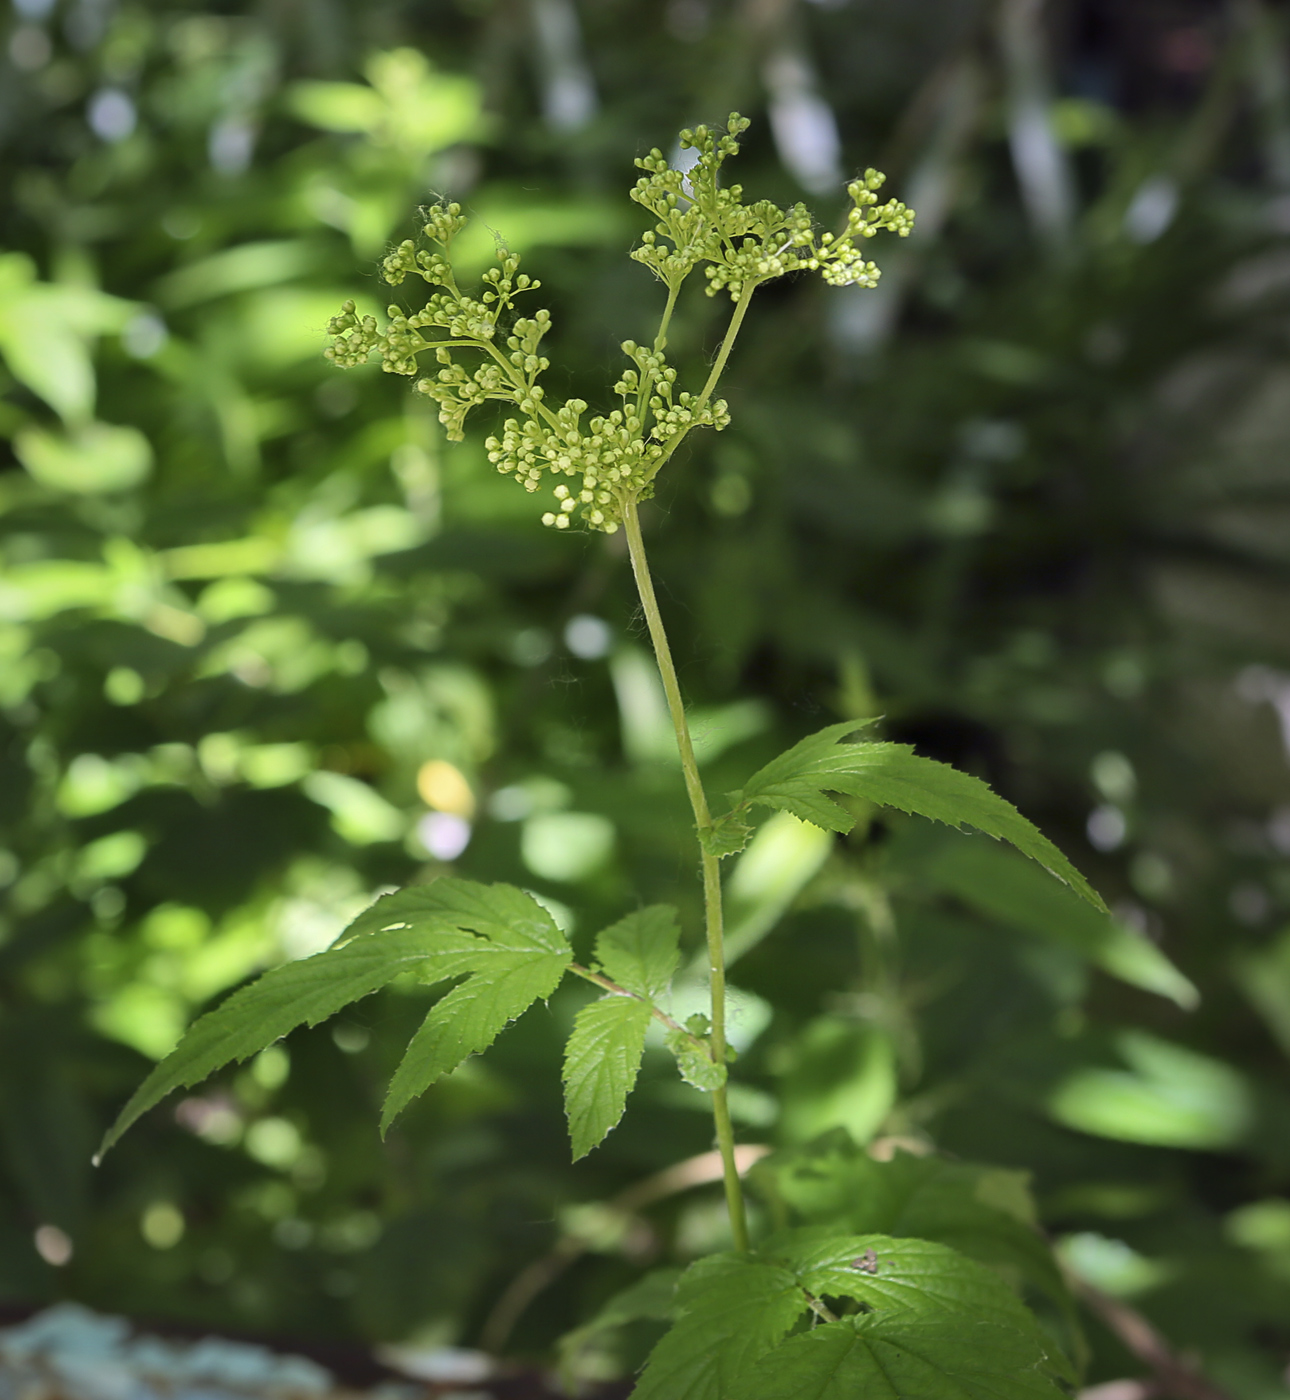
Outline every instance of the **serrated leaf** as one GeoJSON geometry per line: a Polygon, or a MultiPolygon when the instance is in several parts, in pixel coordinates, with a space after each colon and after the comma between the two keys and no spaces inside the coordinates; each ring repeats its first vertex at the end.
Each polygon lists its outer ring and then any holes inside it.
{"type": "Polygon", "coordinates": [[[726,1253],[710,1256],[689,1267],[675,1290],[678,1320],[652,1352],[631,1400],[732,1400],[743,1395],[743,1385],[756,1364],[785,1335],[805,1309],[805,1299],[792,1273],[781,1265],[765,1262],[748,1255],[726,1253]]]}
{"type": "Polygon", "coordinates": [[[193,1024],[173,1052],[154,1069],[127,1104],[103,1140],[98,1156],[107,1151],[137,1118],[176,1088],[194,1085],[230,1062],[245,1060],[302,1024],[315,1025],[353,1001],[371,994],[402,973],[421,968],[432,959],[445,978],[464,970],[474,954],[475,937],[428,921],[421,926],[398,928],[378,938],[363,938],[266,972],[254,983],[238,991],[193,1024]]]}
{"type": "Polygon", "coordinates": [[[763,805],[784,810],[825,829],[845,833],[854,825],[854,818],[824,794],[832,792],[844,793],[959,828],[966,825],[1008,842],[1061,879],[1097,909],[1106,912],[1103,901],[1059,849],[1012,806],[980,780],[944,764],[919,756],[907,745],[865,740],[854,743],[839,742],[863,724],[844,720],[802,740],[754,774],[739,795],[739,806],[763,805]]]}
{"type": "Polygon", "coordinates": [[[889,1400],[1061,1400],[1065,1393],[1035,1367],[1034,1349],[1027,1338],[1013,1330],[987,1323],[947,1325],[934,1313],[862,1313],[828,1323],[789,1339],[760,1360],[738,1400],[859,1400],[862,1396],[889,1400]]]}
{"type": "Polygon", "coordinates": [[[750,1179],[801,1221],[828,1223],[834,1228],[940,1242],[1002,1273],[1007,1279],[1036,1288],[1059,1309],[1069,1331],[1073,1352],[1081,1355],[1083,1346],[1076,1309],[1048,1245],[1031,1223],[1034,1209],[1021,1182],[994,1169],[898,1152],[886,1163],[873,1160],[841,1131],[807,1146],[776,1154],[757,1164],[750,1179]]]}
{"type": "Polygon", "coordinates": [[[315,956],[271,970],[193,1024],[171,1055],[161,1062],[135,1094],[104,1139],[101,1156],[137,1118],[175,1088],[195,1084],[223,1065],[247,1058],[302,1024],[313,1025],[406,972],[430,984],[493,967],[497,972],[495,991],[484,993],[469,983],[446,996],[430,1014],[391,1086],[391,1098],[400,1106],[434,1078],[486,1044],[532,1001],[550,994],[573,954],[548,912],[522,890],[503,884],[487,886],[466,880],[443,879],[380,898],[349,925],[332,947],[315,956]]]}
{"type": "Polygon", "coordinates": [[[933,1241],[876,1234],[839,1235],[833,1225],[786,1232],[765,1244],[764,1255],[782,1258],[794,1272],[801,1286],[817,1297],[849,1298],[874,1311],[899,1310],[938,1318],[941,1326],[969,1329],[988,1326],[1029,1338],[1033,1363],[1073,1380],[1074,1371],[1041,1329],[1034,1315],[995,1273],[948,1246],[933,1241]]]}
{"type": "Polygon", "coordinates": [[[488,1048],[504,1028],[537,1001],[550,996],[566,971],[571,952],[501,949],[486,940],[477,940],[474,973],[468,980],[452,990],[433,1007],[409,1045],[391,1081],[382,1110],[380,1129],[383,1134],[408,1103],[470,1056],[488,1048]]]}
{"type": "Polygon", "coordinates": [[[596,957],[606,975],[627,990],[647,998],[656,999],[666,993],[679,960],[679,929],[676,909],[667,905],[655,905],[639,910],[605,929],[596,938],[596,957]]]}
{"type": "Polygon", "coordinates": [[[568,955],[567,943],[548,911],[522,890],[506,884],[487,885],[465,879],[442,877],[428,884],[412,886],[383,896],[354,919],[337,940],[339,944],[368,933],[418,925],[432,919],[483,935],[500,948],[535,949],[568,955]]]}
{"type": "Polygon", "coordinates": [[[636,1081],[652,1011],[650,1004],[635,997],[612,995],[590,1003],[579,1012],[566,1047],[564,1065],[565,1107],[575,1162],[597,1146],[622,1117],[627,1097],[636,1081]]]}
{"type": "Polygon", "coordinates": [[[692,1086],[705,1092],[712,1092],[722,1087],[727,1081],[727,1066],[715,1063],[704,1046],[697,1044],[692,1036],[681,1030],[672,1030],[665,1035],[665,1042],[675,1057],[681,1077],[692,1086]]]}
{"type": "Polygon", "coordinates": [[[711,827],[699,831],[699,840],[704,850],[720,859],[741,852],[747,845],[752,834],[752,827],[732,814],[728,813],[715,820],[711,827]]]}

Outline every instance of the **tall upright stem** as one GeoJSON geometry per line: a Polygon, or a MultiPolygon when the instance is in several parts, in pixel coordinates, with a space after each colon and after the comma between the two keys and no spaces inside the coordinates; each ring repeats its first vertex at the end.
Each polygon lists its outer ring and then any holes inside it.
{"type": "MultiPolygon", "coordinates": [[[[642,537],[636,502],[632,499],[625,504],[623,518],[635,580],[651,638],[677,740],[686,787],[700,839],[711,1000],[711,1047],[715,1063],[726,1065],[725,983],[722,894],[718,858],[709,852],[702,837],[713,825],[699,773],[672,655],[656,599],[642,537]]],[[[728,1105],[725,1085],[711,1093],[718,1148],[722,1158],[725,1191],[734,1244],[741,1251],[748,1251],[749,1241],[742,1187],[735,1158],[733,1130],[728,1105]]]]}

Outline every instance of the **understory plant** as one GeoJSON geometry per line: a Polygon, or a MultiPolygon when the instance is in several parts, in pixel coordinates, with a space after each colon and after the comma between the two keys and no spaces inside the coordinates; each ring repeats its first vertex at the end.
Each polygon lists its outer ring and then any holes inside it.
{"type": "Polygon", "coordinates": [[[670,1009],[682,933],[673,907],[638,907],[598,935],[591,961],[581,964],[551,913],[523,889],[446,876],[379,897],[325,952],[272,969],[198,1020],[130,1100],[104,1141],[104,1150],[163,1096],[260,1051],[302,1024],[314,1025],[401,976],[448,990],[433,1005],[393,1075],[381,1114],[381,1132],[414,1100],[572,975],[601,992],[578,1013],[564,1056],[564,1097],[574,1159],[591,1152],[619,1122],[638,1073],[651,1023],[658,1022],[681,1077],[710,1098],[733,1246],[673,1273],[648,1276],[608,1309],[613,1322],[657,1315],[671,1321],[633,1391],[640,1400],[781,1400],[862,1395],[1039,1399],[1076,1380],[1080,1343],[1070,1299],[1015,1174],[900,1152],[878,1162],[841,1133],[763,1159],[744,1182],[726,1093],[733,1055],[728,1045],[721,862],[746,847],[762,809],[778,810],[831,832],[847,833],[862,814],[886,807],[1009,842],[1101,912],[1102,901],[1056,847],[984,782],[873,734],[873,721],[841,721],[805,738],[760,769],[715,814],[701,780],[680,687],[647,562],[638,509],[692,431],[726,426],[730,412],[715,393],[757,288],[787,274],[819,272],[831,286],[873,287],[879,275],[865,248],[879,232],[909,233],[914,213],[897,200],[878,202],[883,176],[871,169],[848,186],[850,209],[840,233],[819,232],[807,208],[752,201],[719,178],[748,122],[733,115],[725,128],[681,132],[680,147],[694,158],[683,170],[652,150],[630,195],[654,220],[633,254],[662,284],[666,301],[652,342],[623,342],[627,366],[611,389],[618,406],[598,413],[579,397],[559,401],[542,387],[550,313],[523,308],[540,286],[505,247],[475,293],[458,286],[452,246],[468,220],[454,202],[425,211],[425,246],[406,241],[384,258],[384,277],[394,287],[420,277],[430,295],[415,311],[392,306],[384,327],[348,302],[331,324],[329,358],[342,367],[364,364],[374,355],[436,402],[449,439],[461,439],[468,413],[498,400],[513,411],[486,445],[490,462],[544,500],[546,526],[623,533],[673,724],[693,820],[703,892],[709,1009],[679,1022],[670,1009]],[[709,294],[734,305],[704,382],[685,389],[667,357],[669,328],[685,283],[700,268],[709,294]],[[744,1197],[750,1183],[762,1202],[751,1218],[744,1197]]]}

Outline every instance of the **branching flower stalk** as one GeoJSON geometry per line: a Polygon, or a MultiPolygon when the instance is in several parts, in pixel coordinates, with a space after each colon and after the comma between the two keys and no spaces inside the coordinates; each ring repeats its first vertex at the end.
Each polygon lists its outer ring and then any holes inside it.
{"type": "Polygon", "coordinates": [[[862,246],[882,229],[907,236],[914,213],[896,199],[879,205],[877,192],[886,178],[872,168],[848,186],[851,208],[841,233],[817,232],[810,212],[800,203],[785,210],[765,200],[744,204],[741,186],[721,186],[720,171],[749,122],[735,114],[721,131],[702,126],[681,133],[680,147],[698,154],[688,172],[670,166],[657,148],[635,163],[643,171],[630,196],[657,220],[630,256],[650,269],[666,288],[666,302],[652,346],[621,344],[630,364],[613,387],[621,406],[586,420],[589,405],[579,397],[553,403],[539,382],[549,363],[540,348],[552,325],[549,311],[516,315],[518,299],[538,290],[540,283],[519,271],[520,257],[503,247],[476,297],[459,288],[451,261],[452,243],[468,222],[458,203],[441,204],[426,210],[426,249],[406,240],[383,261],[384,278],[395,287],[414,275],[433,288],[425,307],[410,313],[391,305],[386,329],[348,303],[328,327],[334,340],[326,355],[339,366],[356,366],[378,351],[386,371],[416,378],[416,390],[435,400],[449,440],[462,440],[467,413],[493,400],[518,409],[486,443],[489,461],[532,493],[552,482],[553,506],[542,515],[543,524],[565,530],[575,518],[590,529],[613,533],[624,527],[634,576],[666,696],[700,846],[711,1001],[709,1023],[671,1032],[693,1044],[701,1038],[709,1067],[687,1077],[710,1093],[735,1248],[748,1251],[749,1236],[725,1084],[728,1057],[720,859],[740,845],[717,833],[699,773],[674,663],[650,575],[637,507],[653,495],[657,475],[696,427],[725,428],[731,419],[725,401],[714,397],[755,291],[764,283],[797,271],[819,271],[832,286],[874,287],[880,274],[862,246]],[[668,329],[684,282],[701,265],[708,295],[728,294],[735,306],[707,378],[698,393],[682,390],[666,355],[668,329]],[[432,376],[422,375],[419,356],[431,351],[441,368],[432,376]]]}

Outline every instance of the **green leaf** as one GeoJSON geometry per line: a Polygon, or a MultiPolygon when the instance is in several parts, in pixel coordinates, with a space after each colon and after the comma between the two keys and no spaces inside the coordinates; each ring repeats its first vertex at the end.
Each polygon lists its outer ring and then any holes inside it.
{"type": "Polygon", "coordinates": [[[922,1239],[897,1239],[885,1234],[838,1235],[833,1225],[790,1232],[766,1243],[764,1255],[782,1257],[807,1291],[819,1298],[849,1298],[876,1312],[900,1311],[934,1320],[945,1331],[995,1329],[1001,1334],[1015,1333],[1016,1349],[1028,1341],[1029,1367],[1041,1367],[1074,1381],[1076,1374],[1017,1296],[995,1273],[946,1245],[922,1239]]]}
{"type": "Polygon", "coordinates": [[[741,852],[748,844],[753,828],[732,813],[727,813],[714,821],[711,827],[699,830],[699,841],[705,851],[719,859],[741,852]]]}
{"type": "Polygon", "coordinates": [[[271,970],[193,1024],[171,1055],[159,1064],[124,1109],[102,1143],[100,1157],[140,1115],[175,1088],[195,1084],[223,1065],[258,1052],[301,1024],[313,1025],[406,972],[429,984],[480,972],[488,974],[453,990],[433,1008],[394,1075],[381,1127],[434,1079],[489,1044],[509,1021],[554,989],[573,954],[548,912],[517,887],[445,878],[381,897],[349,925],[333,946],[316,956],[271,970]]]}
{"type": "Polygon", "coordinates": [[[930,860],[920,865],[920,873],[973,909],[1021,931],[1076,948],[1100,968],[1123,981],[1171,999],[1186,1011],[1199,1005],[1199,991],[1148,938],[1113,917],[1081,903],[1010,852],[974,838],[949,838],[937,847],[930,860]]]}
{"type": "Polygon", "coordinates": [[[859,1396],[921,1400],[1059,1400],[1065,1393],[1035,1368],[1035,1348],[1024,1334],[988,1323],[955,1320],[949,1325],[934,1313],[863,1313],[828,1323],[790,1339],[760,1360],[738,1400],[858,1400],[859,1396]]]}
{"type": "Polygon", "coordinates": [[[1034,1225],[1034,1208],[1024,1181],[1017,1173],[899,1152],[888,1162],[875,1161],[840,1130],[802,1148],[776,1153],[754,1166],[750,1182],[797,1219],[865,1233],[930,1240],[944,1244],[998,1271],[1007,1281],[1036,1288],[1060,1311],[1067,1328],[1073,1352],[1082,1356],[1084,1345],[1075,1306],[1048,1245],[1034,1225]]]}
{"type": "Polygon", "coordinates": [[[693,1036],[682,1030],[671,1030],[665,1037],[666,1044],[676,1058],[680,1075],[685,1082],[705,1092],[712,1092],[722,1087],[727,1081],[727,1066],[715,1063],[704,1045],[696,1042],[693,1036]]]}
{"type": "Polygon", "coordinates": [[[382,1135],[408,1103],[470,1056],[488,1048],[504,1028],[537,1001],[548,997],[563,977],[572,953],[526,949],[517,951],[478,939],[472,976],[436,1003],[414,1036],[391,1081],[382,1110],[380,1128],[382,1135]]]}
{"type": "Polygon", "coordinates": [[[432,918],[482,935],[498,946],[519,949],[540,949],[570,957],[567,942],[547,910],[519,888],[501,883],[489,885],[459,878],[440,878],[428,884],[412,886],[381,897],[348,926],[338,941],[345,942],[368,933],[413,926],[432,918]]]}
{"type": "Polygon", "coordinates": [[[841,739],[872,721],[843,721],[802,740],[758,771],[736,797],[736,810],[755,804],[782,809],[827,830],[846,833],[854,824],[854,818],[824,793],[844,793],[957,827],[970,826],[1012,844],[1071,887],[1096,908],[1105,912],[1105,905],[1067,858],[1009,803],[980,780],[944,764],[916,755],[908,745],[871,741],[843,744],[841,739]]]}
{"type": "Polygon", "coordinates": [[[596,956],[601,968],[608,977],[629,991],[647,998],[656,999],[666,993],[679,960],[679,929],[676,909],[667,905],[654,905],[635,912],[602,931],[596,940],[596,956]]]}
{"type": "Polygon", "coordinates": [[[677,1322],[652,1352],[631,1400],[731,1400],[744,1394],[743,1387],[756,1364],[785,1335],[805,1309],[805,1299],[792,1273],[785,1267],[746,1255],[728,1253],[709,1256],[692,1265],[680,1280],[676,1290],[677,1322]]]}
{"type": "Polygon", "coordinates": [[[677,1322],[652,1352],[632,1400],[850,1400],[865,1395],[941,1400],[1057,1400],[1062,1394],[1047,1373],[1072,1376],[1035,1319],[1001,1280],[977,1263],[940,1244],[874,1234],[842,1236],[827,1228],[783,1232],[756,1255],[715,1254],[689,1268],[676,1290],[677,1322]],[[852,1300],[866,1311],[783,1340],[808,1311],[812,1297],[836,1311],[840,1300],[852,1300]],[[832,1339],[817,1352],[803,1348],[803,1342],[823,1336],[832,1339]]]}
{"type": "Polygon", "coordinates": [[[99,1151],[100,1158],[138,1117],[176,1088],[194,1085],[221,1067],[259,1052],[301,1024],[315,1025],[350,1003],[379,989],[402,973],[421,969],[432,958],[443,977],[465,970],[476,940],[438,923],[425,923],[417,927],[403,927],[378,938],[363,938],[269,971],[252,984],[234,993],[213,1011],[196,1020],[173,1052],[154,1069],[125,1107],[105,1137],[99,1151]]]}
{"type": "Polygon", "coordinates": [[[588,1004],[578,1014],[566,1048],[563,1073],[566,1111],[575,1162],[595,1148],[621,1119],[628,1095],[635,1083],[643,1052],[645,1036],[653,1011],[649,1003],[635,997],[611,995],[588,1004]]]}

